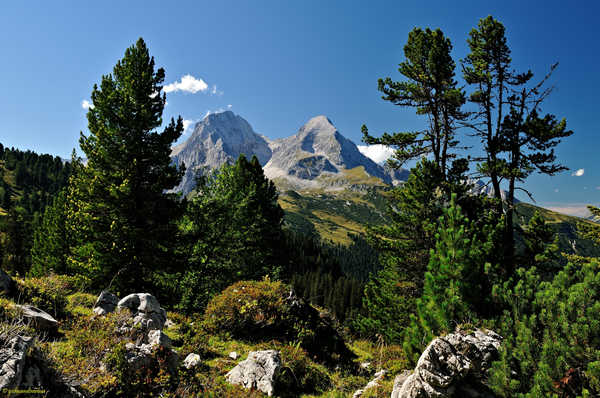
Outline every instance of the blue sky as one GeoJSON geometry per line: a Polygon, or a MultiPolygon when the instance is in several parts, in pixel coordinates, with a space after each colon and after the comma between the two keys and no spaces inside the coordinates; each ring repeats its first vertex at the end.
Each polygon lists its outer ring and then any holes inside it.
{"type": "MultiPolygon", "coordinates": [[[[582,0],[575,5],[562,1],[347,1],[120,1],[90,2],[58,1],[5,2],[0,13],[0,82],[3,88],[0,98],[0,143],[15,147],[66,156],[77,146],[79,131],[87,129],[82,101],[89,99],[92,86],[108,73],[126,49],[140,36],[145,39],[158,64],[166,69],[166,84],[178,82],[187,74],[206,83],[206,89],[195,92],[171,91],[167,97],[166,117],[181,115],[187,120],[199,120],[208,112],[228,108],[247,119],[257,132],[273,138],[291,135],[312,116],[326,114],[342,133],[359,144],[361,124],[366,123],[373,133],[422,128],[424,121],[409,110],[403,110],[382,101],[376,87],[378,77],[400,78],[396,65],[403,60],[402,49],[409,31],[415,26],[441,28],[453,43],[455,60],[466,56],[466,36],[479,19],[491,14],[504,23],[516,68],[531,68],[540,78],[553,62],[561,62],[551,81],[557,88],[542,110],[567,118],[569,128],[576,132],[557,149],[561,161],[573,170],[554,177],[534,176],[527,183],[537,202],[548,207],[580,209],[584,203],[600,204],[600,172],[597,159],[600,137],[596,118],[600,85],[599,2],[582,0]],[[581,176],[571,175],[578,169],[585,170],[581,176]]],[[[200,82],[195,89],[205,88],[200,82]]]]}

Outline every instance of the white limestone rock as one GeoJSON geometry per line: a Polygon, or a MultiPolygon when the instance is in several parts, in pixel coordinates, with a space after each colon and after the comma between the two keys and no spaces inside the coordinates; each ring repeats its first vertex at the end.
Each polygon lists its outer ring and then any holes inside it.
{"type": "Polygon", "coordinates": [[[127,296],[120,300],[117,305],[117,309],[121,310],[126,308],[131,311],[134,325],[138,325],[144,330],[162,330],[167,319],[166,312],[160,305],[157,299],[152,295],[148,293],[135,293],[127,296]]]}
{"type": "Polygon", "coordinates": [[[466,391],[470,394],[474,391],[481,397],[488,396],[487,388],[483,382],[492,362],[496,357],[503,337],[490,330],[476,330],[471,332],[458,331],[445,336],[434,339],[427,347],[420,357],[413,373],[406,377],[399,389],[396,382],[391,398],[441,398],[455,395],[466,396],[466,391]],[[468,377],[471,383],[470,385],[464,385],[463,381],[468,377]]]}
{"type": "Polygon", "coordinates": [[[282,364],[279,351],[273,350],[260,351],[250,352],[247,359],[241,362],[234,368],[226,374],[226,378],[230,384],[242,385],[246,389],[256,389],[261,391],[271,397],[274,393],[276,380],[280,373],[282,364]]]}
{"type": "Polygon", "coordinates": [[[183,364],[186,369],[191,369],[195,367],[200,363],[201,359],[199,355],[194,353],[190,353],[184,360],[183,364]]]}
{"type": "Polygon", "coordinates": [[[15,305],[20,310],[24,320],[37,330],[49,333],[55,333],[58,329],[58,321],[53,317],[49,314],[43,311],[36,307],[29,305],[15,305]]]}

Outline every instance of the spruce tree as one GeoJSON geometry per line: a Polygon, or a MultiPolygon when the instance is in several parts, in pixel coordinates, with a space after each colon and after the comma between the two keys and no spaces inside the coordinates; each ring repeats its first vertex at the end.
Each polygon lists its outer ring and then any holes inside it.
{"type": "Polygon", "coordinates": [[[157,69],[144,41],[140,38],[137,43],[126,50],[123,58],[117,62],[112,74],[103,76],[100,86],[95,85],[91,95],[93,106],[87,112],[89,135],[82,134],[79,141],[88,163],[72,179],[67,197],[69,203],[68,220],[71,235],[77,240],[69,257],[69,266],[89,275],[99,288],[105,288],[114,277],[117,288],[133,287],[137,290],[148,286],[157,271],[165,271],[172,264],[170,250],[176,231],[176,219],[179,207],[175,194],[165,193],[179,182],[182,174],[170,161],[171,146],[183,132],[183,123],[180,116],[176,123],[173,118],[162,131],[157,130],[163,124],[162,115],[167,96],[161,92],[165,74],[162,68],[157,69]]]}
{"type": "Polygon", "coordinates": [[[438,335],[453,331],[455,327],[463,323],[474,321],[476,316],[472,303],[481,300],[481,287],[476,277],[484,273],[486,255],[492,247],[491,242],[484,242],[479,239],[471,223],[463,214],[456,202],[456,195],[453,194],[448,208],[444,209],[444,214],[439,220],[437,229],[435,249],[432,249],[425,277],[422,296],[416,301],[417,312],[411,318],[411,325],[406,331],[405,350],[411,359],[416,360],[428,342],[438,335]]]}

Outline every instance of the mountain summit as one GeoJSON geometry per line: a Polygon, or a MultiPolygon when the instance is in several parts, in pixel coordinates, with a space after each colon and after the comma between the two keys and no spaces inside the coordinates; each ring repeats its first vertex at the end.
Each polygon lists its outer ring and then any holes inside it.
{"type": "Polygon", "coordinates": [[[212,113],[196,124],[190,137],[183,143],[173,148],[171,155],[172,161],[179,165],[183,163],[186,168],[186,172],[179,186],[174,191],[181,191],[185,194],[189,193],[195,186],[195,176],[205,170],[213,170],[219,168],[226,163],[234,163],[241,153],[249,157],[255,154],[263,166],[268,162],[272,154],[266,139],[255,132],[246,120],[230,111],[219,113],[212,113]]]}
{"type": "Polygon", "coordinates": [[[270,160],[265,167],[265,175],[273,180],[282,177],[297,183],[308,180],[313,180],[328,173],[335,174],[362,166],[366,174],[380,179],[389,184],[400,178],[393,178],[391,173],[361,153],[356,145],[351,141],[343,136],[326,116],[321,115],[312,118],[304,125],[298,131],[295,135],[273,141],[271,147],[273,154],[270,160]]]}
{"type": "Polygon", "coordinates": [[[186,165],[186,172],[181,183],[175,190],[186,194],[193,189],[196,175],[206,170],[213,170],[229,162],[234,162],[241,153],[249,157],[256,155],[265,171],[265,175],[271,179],[295,187],[321,187],[325,184],[339,186],[348,184],[349,172],[356,181],[358,174],[366,178],[375,177],[388,184],[392,184],[407,178],[407,171],[389,171],[360,152],[357,146],[341,134],[327,117],[322,115],[314,117],[301,127],[296,134],[289,137],[270,141],[255,132],[247,121],[230,111],[221,113],[211,114],[195,125],[193,132],[187,140],[174,148],[171,155],[173,162],[186,165]],[[362,168],[351,173],[348,170],[362,168]]]}

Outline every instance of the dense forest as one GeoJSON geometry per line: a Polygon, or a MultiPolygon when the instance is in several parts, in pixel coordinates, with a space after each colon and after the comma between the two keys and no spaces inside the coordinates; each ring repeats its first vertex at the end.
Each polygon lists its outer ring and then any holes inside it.
{"type": "MultiPolygon", "coordinates": [[[[162,114],[167,99],[162,89],[165,70],[158,68],[141,38],[91,92],[92,105],[87,114],[89,134],[80,133],[80,145],[88,162],[74,157],[70,163],[48,156],[2,148],[2,269],[38,281],[58,275],[76,279],[80,290],[95,295],[106,289],[121,297],[135,291],[150,291],[178,319],[195,319],[185,336],[204,348],[218,332],[244,342],[279,339],[296,355],[302,348],[314,369],[335,369],[336,377],[301,380],[292,372],[296,391],[317,393],[320,380],[355,376],[340,364],[352,356],[332,331],[326,340],[310,324],[325,319],[340,330],[340,336],[379,344],[380,364],[384,346],[398,366],[413,366],[432,339],[458,330],[493,329],[503,337],[499,355],[490,367],[486,387],[497,397],[563,397],[600,395],[600,263],[597,258],[561,254],[556,233],[538,212],[517,231],[514,224],[517,190],[527,190],[526,178],[534,173],[553,175],[566,170],[553,151],[571,133],[564,119],[542,112],[542,105],[553,89],[546,87],[556,64],[537,81],[532,71],[515,71],[503,23],[491,17],[481,19],[467,37],[469,53],[458,65],[452,57],[452,42],[440,29],[416,28],[409,33],[399,69],[402,80],[379,79],[378,86],[384,100],[425,117],[422,130],[375,136],[363,125],[364,142],[394,147],[395,153],[388,166],[398,168],[410,160],[418,160],[406,183],[388,191],[385,224],[369,226],[365,237],[355,236],[349,246],[326,242],[286,227],[275,184],[266,178],[257,158],[240,158],[209,175],[199,176],[196,191],[186,199],[170,191],[182,178],[183,168],[170,162],[171,145],[183,134],[183,118],[163,123],[162,114]],[[328,309],[318,315],[308,310],[298,319],[291,317],[286,299],[288,283],[312,305],[328,309]],[[461,152],[467,133],[478,138],[483,156],[470,157],[461,152]],[[493,196],[473,194],[472,173],[492,185],[493,196]]],[[[579,234],[600,246],[600,226],[581,220],[579,234]]],[[[53,353],[63,359],[75,354],[58,350],[53,353]]],[[[142,388],[130,385],[124,396],[142,388]]],[[[590,208],[597,217],[600,209],[590,208]]]]}
{"type": "Polygon", "coordinates": [[[5,148],[0,142],[0,243],[0,255],[2,268],[25,275],[31,267],[31,250],[33,243],[33,232],[40,223],[45,207],[53,201],[56,194],[66,186],[71,173],[71,167],[69,162],[64,162],[61,158],[48,155],[39,155],[31,151],[22,151],[12,148],[5,148]]]}

